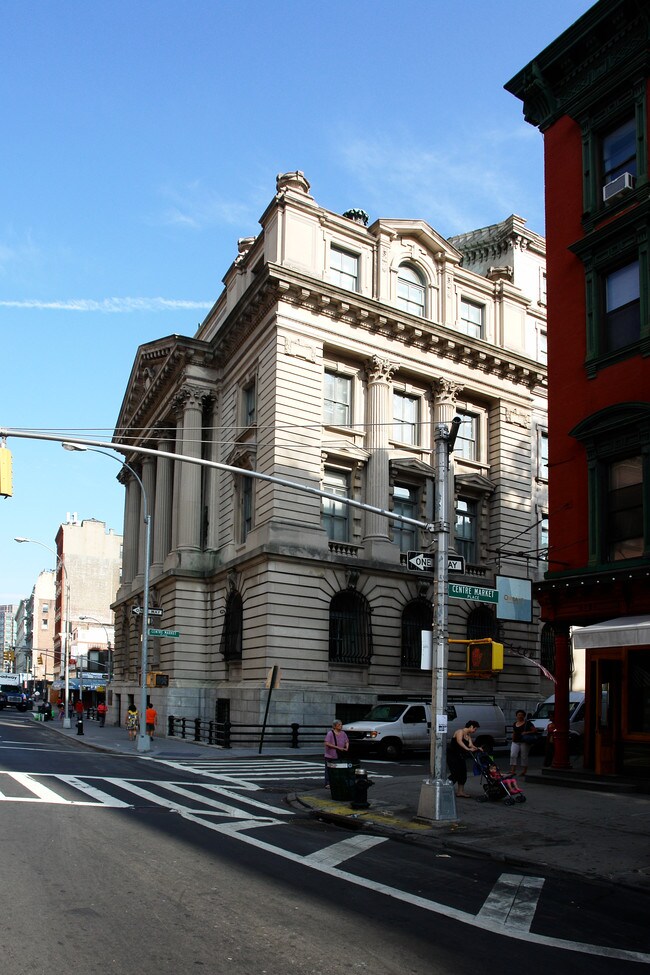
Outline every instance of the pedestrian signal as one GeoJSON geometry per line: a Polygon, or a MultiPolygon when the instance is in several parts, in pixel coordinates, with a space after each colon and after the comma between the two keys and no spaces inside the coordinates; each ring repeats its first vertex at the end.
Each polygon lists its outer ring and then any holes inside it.
{"type": "Polygon", "coordinates": [[[504,669],[504,645],[489,638],[476,640],[450,640],[449,644],[463,644],[466,649],[466,673],[485,674],[504,669]]]}

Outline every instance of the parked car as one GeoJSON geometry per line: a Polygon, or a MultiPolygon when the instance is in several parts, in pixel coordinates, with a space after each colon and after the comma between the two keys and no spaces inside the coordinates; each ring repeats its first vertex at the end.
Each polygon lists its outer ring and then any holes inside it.
{"type": "MultiPolygon", "coordinates": [[[[584,692],[569,692],[569,745],[570,751],[579,750],[582,746],[584,730],[585,697],[584,692]]],[[[545,743],[546,729],[555,706],[555,698],[553,694],[538,705],[531,719],[537,729],[541,732],[540,739],[540,744],[545,743]]]]}
{"type": "MultiPolygon", "coordinates": [[[[385,757],[395,759],[405,751],[422,751],[430,749],[431,722],[431,705],[425,702],[413,701],[394,701],[377,703],[364,719],[348,723],[342,727],[349,737],[351,750],[369,753],[375,751],[385,757]]],[[[504,715],[500,707],[494,704],[465,700],[461,702],[449,702],[447,709],[448,726],[447,735],[451,735],[459,728],[464,727],[468,720],[476,720],[481,726],[474,739],[478,745],[491,752],[496,745],[503,746],[506,742],[506,724],[504,715]]]]}

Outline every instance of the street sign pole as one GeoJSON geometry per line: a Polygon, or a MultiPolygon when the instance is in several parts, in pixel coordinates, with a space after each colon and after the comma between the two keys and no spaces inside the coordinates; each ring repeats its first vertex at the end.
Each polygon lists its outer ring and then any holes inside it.
{"type": "Polygon", "coordinates": [[[446,695],[448,610],[447,612],[448,562],[450,526],[448,518],[450,431],[446,423],[437,423],[435,431],[436,489],[436,517],[434,523],[434,533],[436,538],[434,600],[435,610],[432,673],[432,717],[430,767],[430,778],[423,782],[418,809],[418,818],[435,821],[451,821],[457,819],[454,786],[444,776],[446,768],[446,695]]]}

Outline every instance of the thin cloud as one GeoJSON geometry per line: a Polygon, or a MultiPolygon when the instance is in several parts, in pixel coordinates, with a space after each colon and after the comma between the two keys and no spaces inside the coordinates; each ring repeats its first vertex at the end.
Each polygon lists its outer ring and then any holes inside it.
{"type": "MultiPolygon", "coordinates": [[[[448,137],[441,149],[409,143],[407,139],[395,137],[377,140],[355,138],[342,145],[343,162],[361,183],[370,205],[379,210],[377,216],[406,216],[425,219],[443,234],[449,235],[502,218],[513,212],[520,212],[519,201],[531,195],[525,191],[516,166],[522,147],[529,139],[517,131],[510,138],[505,132],[485,131],[470,136],[463,133],[448,137]]],[[[354,204],[368,207],[363,200],[354,204]]],[[[521,213],[527,219],[531,214],[521,213]]]]}
{"type": "Polygon", "coordinates": [[[149,312],[185,309],[195,309],[204,310],[212,307],[212,302],[176,299],[168,299],[160,297],[147,298],[125,297],[114,297],[101,300],[85,299],[75,299],[48,301],[34,299],[12,300],[0,300],[0,307],[19,309],[26,309],[107,313],[112,314],[116,313],[149,312]]]}
{"type": "Polygon", "coordinates": [[[162,213],[157,221],[165,225],[199,230],[209,227],[228,225],[240,228],[257,219],[250,205],[225,198],[197,181],[179,189],[164,187],[160,194],[169,201],[169,205],[162,213]]]}

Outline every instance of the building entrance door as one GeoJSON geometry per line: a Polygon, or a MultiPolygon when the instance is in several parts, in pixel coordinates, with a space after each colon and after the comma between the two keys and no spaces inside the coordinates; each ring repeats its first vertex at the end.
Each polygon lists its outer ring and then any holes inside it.
{"type": "Polygon", "coordinates": [[[594,762],[596,774],[613,775],[620,771],[620,750],[619,746],[621,726],[622,670],[622,662],[609,656],[596,656],[595,662],[594,713],[594,762]]]}

